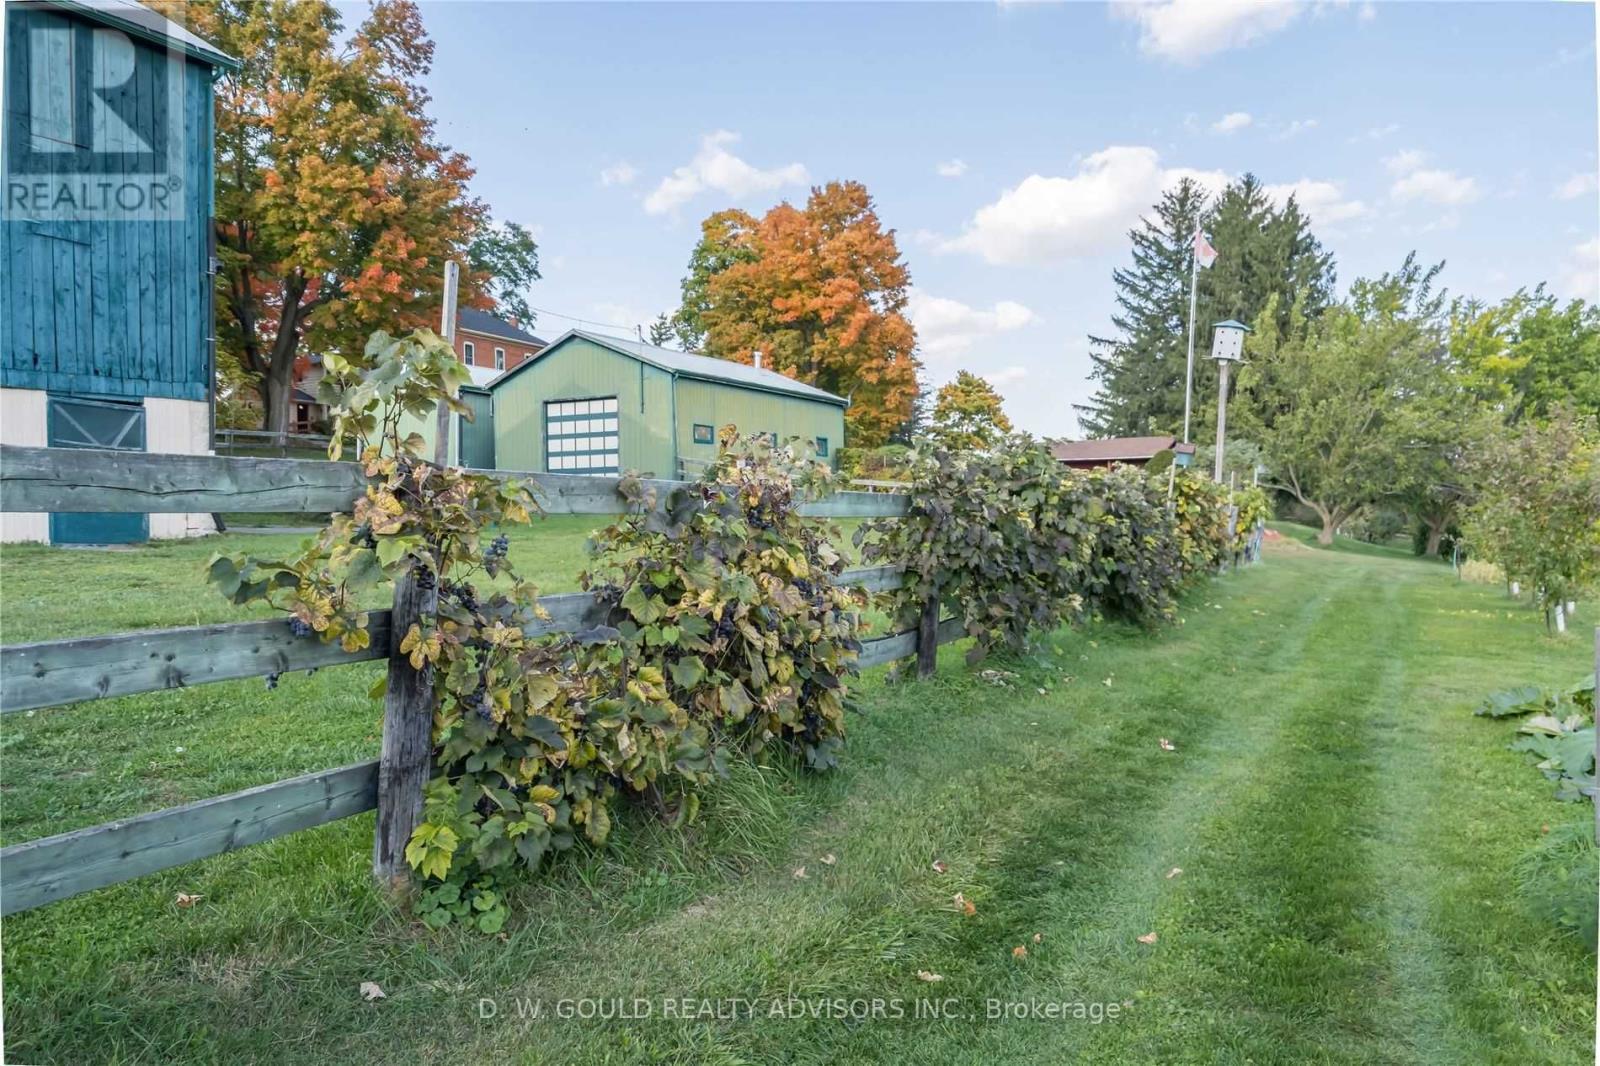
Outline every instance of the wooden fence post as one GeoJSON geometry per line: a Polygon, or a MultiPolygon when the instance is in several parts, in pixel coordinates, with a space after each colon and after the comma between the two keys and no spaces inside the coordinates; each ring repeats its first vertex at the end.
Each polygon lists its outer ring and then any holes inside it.
{"type": "Polygon", "coordinates": [[[931,593],[923,603],[917,634],[917,675],[920,680],[934,675],[936,668],[940,606],[940,599],[937,593],[931,593]]]}
{"type": "Polygon", "coordinates": [[[414,567],[396,582],[389,634],[389,657],[378,781],[377,816],[373,862],[374,876],[385,886],[397,888],[406,883],[410,868],[404,857],[405,848],[421,818],[424,787],[431,774],[432,753],[433,699],[431,670],[417,671],[399,649],[412,624],[437,611],[437,589],[434,584],[421,588],[414,567]]]}

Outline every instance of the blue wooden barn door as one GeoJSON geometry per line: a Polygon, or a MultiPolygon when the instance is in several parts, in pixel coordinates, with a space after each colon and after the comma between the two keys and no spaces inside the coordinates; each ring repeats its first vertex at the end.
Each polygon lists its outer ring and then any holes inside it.
{"type": "MultiPolygon", "coordinates": [[[[48,446],[65,448],[90,448],[135,451],[145,451],[145,409],[141,403],[58,396],[51,395],[49,399],[47,424],[48,446]]],[[[50,514],[50,535],[52,544],[121,544],[142,542],[148,538],[148,516],[143,514],[71,512],[50,514]]]]}

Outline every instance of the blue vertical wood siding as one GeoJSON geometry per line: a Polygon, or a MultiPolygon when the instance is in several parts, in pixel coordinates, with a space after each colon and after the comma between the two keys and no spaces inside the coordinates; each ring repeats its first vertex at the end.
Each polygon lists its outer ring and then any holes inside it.
{"type": "Polygon", "coordinates": [[[161,62],[138,62],[134,77],[114,89],[93,89],[114,79],[89,68],[106,58],[88,45],[96,24],[66,12],[7,4],[4,97],[7,151],[63,128],[37,129],[56,110],[31,106],[36,89],[67,105],[80,120],[64,130],[78,151],[60,151],[62,167],[73,167],[92,142],[114,149],[104,171],[87,177],[112,181],[141,174],[138,167],[117,170],[117,131],[106,127],[107,108],[88,108],[88,93],[115,96],[130,129],[148,144],[161,146],[167,136],[181,138],[183,165],[166,183],[183,207],[174,220],[107,220],[91,212],[63,221],[31,221],[15,217],[9,185],[0,201],[0,386],[89,395],[205,400],[209,394],[210,279],[207,271],[213,183],[211,67],[193,57],[171,59],[165,50],[135,37],[131,45],[161,62]],[[34,31],[68,31],[74,47],[35,71],[34,31]],[[158,120],[167,78],[181,78],[181,114],[158,120]]]}

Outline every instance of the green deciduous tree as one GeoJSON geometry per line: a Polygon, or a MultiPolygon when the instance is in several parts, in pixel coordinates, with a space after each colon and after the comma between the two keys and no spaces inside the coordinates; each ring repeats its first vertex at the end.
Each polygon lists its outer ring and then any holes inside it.
{"type": "Polygon", "coordinates": [[[1541,286],[1531,291],[1520,290],[1494,306],[1475,301],[1459,301],[1452,307],[1451,354],[1473,394],[1499,412],[1510,423],[1547,417],[1556,408],[1565,404],[1584,414],[1600,418],[1600,307],[1578,299],[1562,304],[1541,286]]]}
{"type": "Polygon", "coordinates": [[[1405,456],[1435,446],[1439,428],[1430,418],[1431,398],[1438,388],[1442,331],[1439,321],[1440,298],[1431,288],[1440,268],[1424,269],[1410,256],[1398,272],[1354,283],[1348,302],[1332,306],[1314,321],[1306,318],[1301,300],[1291,307],[1286,325],[1279,328],[1276,301],[1272,299],[1257,317],[1240,376],[1240,403],[1236,404],[1240,434],[1260,443],[1267,458],[1273,486],[1288,492],[1320,517],[1319,543],[1330,544],[1337,527],[1367,503],[1402,492],[1405,456]]]}
{"type": "Polygon", "coordinates": [[[526,297],[533,283],[541,279],[537,245],[531,233],[524,227],[513,221],[499,225],[485,225],[472,239],[466,250],[467,271],[483,280],[482,291],[501,315],[515,318],[523,327],[532,329],[537,317],[526,297]]]}
{"type": "Polygon", "coordinates": [[[930,431],[947,448],[955,449],[988,447],[1012,432],[1012,424],[1002,407],[1002,398],[989,382],[977,375],[961,369],[955,379],[938,389],[930,431]]]}
{"type": "Polygon", "coordinates": [[[1477,495],[1466,516],[1467,536],[1474,551],[1500,564],[1509,577],[1526,583],[1541,592],[1547,609],[1562,600],[1576,598],[1580,590],[1600,580],[1600,429],[1593,418],[1577,415],[1569,406],[1554,409],[1548,422],[1528,421],[1484,439],[1472,453],[1477,495]]]}

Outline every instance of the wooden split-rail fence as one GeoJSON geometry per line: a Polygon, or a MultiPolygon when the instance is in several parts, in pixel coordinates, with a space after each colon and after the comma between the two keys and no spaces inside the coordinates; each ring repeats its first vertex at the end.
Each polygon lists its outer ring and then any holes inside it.
{"type": "MultiPolygon", "coordinates": [[[[386,882],[407,874],[402,851],[420,817],[423,787],[433,771],[431,692],[398,647],[411,622],[425,607],[414,584],[399,580],[392,609],[370,612],[371,646],[352,654],[315,636],[295,637],[286,620],[246,621],[0,646],[0,712],[6,713],[203,684],[385,659],[389,669],[380,758],[290,778],[227,795],[0,848],[0,914],[9,914],[375,809],[374,872],[386,882]]],[[[352,463],[0,446],[0,512],[225,512],[230,511],[320,513],[348,510],[367,487],[360,468],[352,463]]],[[[546,513],[607,515],[628,510],[612,477],[492,472],[530,485],[546,513]]],[[[920,674],[932,673],[937,647],[963,635],[958,619],[940,620],[936,601],[928,603],[917,628],[864,642],[859,664],[866,667],[916,655],[920,674]]],[[[842,492],[802,506],[803,513],[829,517],[898,517],[908,513],[909,496],[883,493],[842,492]]],[[[604,609],[588,592],[542,597],[550,618],[530,625],[532,636],[575,631],[596,625],[604,609]]],[[[894,566],[848,570],[843,581],[875,592],[901,587],[901,573],[894,566]]],[[[649,481],[660,504],[680,482],[649,481]]]]}

